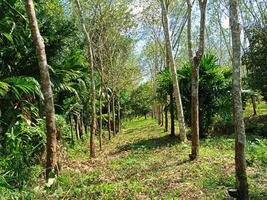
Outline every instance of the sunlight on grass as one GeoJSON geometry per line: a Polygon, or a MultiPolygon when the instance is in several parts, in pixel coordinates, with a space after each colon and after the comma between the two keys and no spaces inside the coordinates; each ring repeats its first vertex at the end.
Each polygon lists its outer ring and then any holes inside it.
{"type": "MultiPolygon", "coordinates": [[[[190,142],[183,144],[179,143],[178,137],[171,138],[168,134],[164,133],[162,128],[158,127],[154,120],[141,118],[133,121],[123,123],[124,131],[116,136],[111,142],[107,142],[104,146],[104,150],[97,159],[89,160],[88,148],[83,148],[88,145],[88,141],[77,143],[74,147],[67,149],[69,161],[65,164],[57,181],[57,185],[50,188],[46,188],[38,185],[32,189],[23,194],[33,199],[141,199],[221,199],[229,198],[226,189],[234,186],[235,181],[234,172],[234,137],[212,137],[201,141],[200,156],[198,160],[190,162],[188,156],[191,150],[191,146],[190,142]]],[[[257,199],[261,200],[266,194],[266,181],[267,177],[266,170],[267,158],[266,154],[267,140],[262,138],[249,137],[248,142],[247,149],[248,171],[251,199],[257,199]]]]}

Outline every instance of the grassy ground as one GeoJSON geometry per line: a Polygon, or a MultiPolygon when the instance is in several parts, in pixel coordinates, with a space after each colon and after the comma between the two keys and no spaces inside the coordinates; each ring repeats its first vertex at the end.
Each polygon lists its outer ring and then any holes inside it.
{"type": "MultiPolygon", "coordinates": [[[[104,151],[100,152],[97,159],[89,160],[88,149],[88,145],[82,143],[66,150],[68,157],[64,159],[62,170],[55,186],[48,188],[44,186],[36,180],[28,184],[27,189],[22,192],[25,199],[86,199],[163,199],[230,199],[227,194],[226,189],[234,186],[234,142],[233,138],[220,137],[207,139],[201,142],[200,157],[197,161],[189,162],[188,157],[190,150],[190,143],[183,144],[179,143],[177,138],[171,138],[163,132],[163,128],[157,126],[153,120],[149,120],[140,119],[134,121],[125,123],[122,133],[109,142],[104,145],[104,151]]],[[[247,147],[248,171],[249,182],[251,199],[257,199],[261,200],[267,198],[267,174],[266,170],[267,158],[267,139],[249,138],[247,147]]]]}

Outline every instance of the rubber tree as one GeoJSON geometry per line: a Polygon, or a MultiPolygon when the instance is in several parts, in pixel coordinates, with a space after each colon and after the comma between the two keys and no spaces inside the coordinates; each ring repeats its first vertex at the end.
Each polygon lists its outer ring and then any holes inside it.
{"type": "Polygon", "coordinates": [[[29,23],[31,31],[31,35],[34,43],[36,47],[39,67],[40,74],[41,80],[42,91],[44,95],[45,112],[46,118],[47,142],[46,148],[47,152],[46,165],[46,178],[48,179],[51,171],[55,170],[55,172],[58,172],[57,161],[58,157],[57,156],[57,133],[55,119],[55,113],[53,95],[50,78],[49,71],[45,49],[44,41],[40,33],[36,16],[33,0],[25,0],[26,11],[29,19],[29,23]]]}
{"type": "Polygon", "coordinates": [[[235,159],[236,181],[236,185],[237,189],[238,199],[246,200],[249,199],[248,190],[247,176],[246,171],[245,146],[246,141],[244,120],[243,119],[243,112],[241,94],[241,77],[240,70],[241,60],[240,62],[241,54],[241,46],[240,31],[240,27],[238,13],[238,0],[230,0],[230,20],[232,43],[232,53],[233,57],[232,62],[233,69],[232,80],[232,86],[233,90],[232,93],[234,106],[234,110],[233,114],[235,131],[235,159]]]}
{"type": "Polygon", "coordinates": [[[162,23],[164,32],[166,49],[166,55],[169,55],[165,58],[169,60],[168,61],[172,73],[172,77],[174,94],[176,105],[178,118],[179,126],[179,133],[181,142],[185,142],[187,139],[185,129],[185,124],[181,96],[180,92],[178,79],[177,74],[177,70],[175,64],[173,55],[172,51],[172,47],[169,30],[168,17],[168,5],[167,5],[165,0],[161,0],[162,19],[162,23]]]}
{"type": "Polygon", "coordinates": [[[84,36],[86,40],[87,46],[87,56],[89,60],[90,70],[91,91],[91,114],[90,133],[90,157],[94,158],[95,156],[95,147],[94,140],[96,128],[96,91],[95,87],[94,66],[94,59],[92,45],[91,37],[89,32],[86,26],[84,19],[83,13],[80,2],[79,0],[75,0],[75,4],[78,11],[79,17],[79,19],[84,36]]]}
{"type": "Polygon", "coordinates": [[[190,0],[187,0],[189,16],[188,25],[188,33],[187,31],[188,37],[188,53],[190,62],[192,66],[192,70],[191,103],[191,119],[192,141],[192,148],[190,156],[191,161],[192,160],[196,159],[199,153],[199,148],[200,144],[199,139],[199,67],[201,59],[204,53],[205,45],[205,30],[206,12],[207,0],[199,0],[200,16],[200,24],[199,45],[198,50],[196,54],[192,60],[192,58],[193,52],[192,54],[191,32],[191,16],[192,4],[190,0]]]}

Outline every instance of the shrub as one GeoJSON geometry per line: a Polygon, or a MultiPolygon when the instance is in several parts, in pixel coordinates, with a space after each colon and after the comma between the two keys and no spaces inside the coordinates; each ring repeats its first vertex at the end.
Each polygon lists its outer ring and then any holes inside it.
{"type": "Polygon", "coordinates": [[[4,178],[5,178],[7,182],[13,186],[17,187],[21,187],[28,179],[30,175],[30,170],[32,165],[36,164],[37,160],[37,154],[45,151],[46,138],[44,130],[44,120],[39,120],[35,123],[29,124],[23,120],[19,120],[9,128],[8,132],[5,133],[5,138],[3,146],[1,152],[3,158],[0,164],[0,168],[4,170],[5,174],[4,178]]]}
{"type": "MultiPolygon", "coordinates": [[[[200,134],[203,136],[210,130],[212,125],[215,118],[219,120],[228,121],[231,119],[231,82],[231,71],[229,67],[225,67],[217,65],[217,58],[213,55],[205,55],[202,59],[200,64],[199,73],[199,107],[200,129],[200,134]]],[[[188,125],[190,125],[191,113],[191,66],[187,64],[182,68],[178,72],[180,83],[181,92],[184,109],[185,119],[188,125]]]]}

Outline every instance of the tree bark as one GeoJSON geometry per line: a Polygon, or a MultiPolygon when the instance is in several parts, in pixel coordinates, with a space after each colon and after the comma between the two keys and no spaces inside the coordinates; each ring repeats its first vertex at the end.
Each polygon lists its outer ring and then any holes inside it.
{"type": "Polygon", "coordinates": [[[115,137],[116,131],[116,117],[115,102],[115,95],[113,92],[112,97],[112,107],[113,121],[113,134],[115,137]]]}
{"type": "Polygon", "coordinates": [[[45,108],[46,118],[47,142],[46,148],[47,148],[46,176],[48,180],[50,172],[54,170],[58,173],[57,160],[58,162],[57,151],[57,133],[55,119],[55,111],[54,107],[53,94],[50,79],[49,70],[46,57],[45,46],[44,41],[40,33],[36,16],[34,6],[33,0],[26,0],[26,11],[29,19],[29,23],[31,31],[32,38],[37,50],[38,61],[41,79],[42,93],[43,91],[44,97],[45,108]]]}
{"type": "Polygon", "coordinates": [[[163,128],[164,124],[164,108],[162,103],[161,108],[161,125],[163,128]]]}
{"type": "Polygon", "coordinates": [[[188,58],[191,65],[192,67],[193,65],[193,58],[192,41],[192,2],[191,0],[187,0],[188,12],[187,30],[187,34],[188,50],[188,58]]]}
{"type": "Polygon", "coordinates": [[[74,115],[74,119],[75,127],[76,136],[77,140],[80,140],[81,139],[80,135],[80,131],[78,121],[78,116],[76,115],[74,115]]]}
{"type": "Polygon", "coordinates": [[[174,104],[173,99],[173,92],[171,92],[170,97],[170,112],[171,126],[171,133],[170,135],[174,137],[175,135],[175,129],[174,114],[174,109],[173,102],[174,104]]]}
{"type": "Polygon", "coordinates": [[[157,107],[157,110],[158,122],[159,127],[161,124],[161,108],[160,103],[157,107]]]}
{"type": "Polygon", "coordinates": [[[185,127],[184,117],[183,110],[182,102],[180,93],[179,84],[178,80],[176,67],[175,65],[173,56],[172,51],[172,47],[170,38],[168,20],[167,13],[167,9],[165,0],[161,0],[162,14],[162,22],[164,31],[165,41],[166,48],[170,66],[172,73],[173,86],[175,99],[176,101],[177,112],[179,125],[180,134],[179,134],[181,142],[185,142],[187,140],[186,136],[185,127]]]}
{"type": "Polygon", "coordinates": [[[90,157],[94,158],[95,156],[95,148],[94,139],[96,127],[96,105],[95,107],[96,101],[95,83],[94,74],[94,60],[92,46],[91,38],[89,33],[86,27],[83,16],[82,11],[82,9],[79,0],[75,0],[76,6],[79,12],[79,18],[84,36],[86,40],[87,44],[87,49],[88,57],[90,65],[90,71],[91,91],[91,115],[90,134],[90,157]]]}
{"type": "MultiPolygon", "coordinates": [[[[191,98],[191,119],[192,141],[192,149],[190,157],[191,161],[192,160],[196,159],[199,153],[199,148],[200,144],[199,139],[199,96],[198,92],[199,88],[199,68],[200,62],[204,53],[205,43],[205,28],[206,14],[206,10],[207,0],[199,0],[200,14],[200,30],[199,43],[199,47],[198,51],[193,59],[193,63],[191,58],[190,57],[190,61],[192,65],[192,77],[191,98]]],[[[191,39],[191,25],[190,23],[190,28],[188,24],[189,29],[188,34],[188,44],[190,47],[191,39]]],[[[192,51],[193,50],[187,50],[191,51],[187,53],[191,56],[192,51]]],[[[190,7],[189,3],[191,2],[188,2],[188,7],[190,7]]],[[[191,43],[191,47],[192,49],[192,45],[191,43]]],[[[191,16],[188,17],[191,18],[191,16]]]]}
{"type": "Polygon", "coordinates": [[[252,98],[253,111],[253,115],[256,116],[257,114],[256,108],[257,110],[256,98],[254,94],[251,98],[252,98]]]}
{"type": "Polygon", "coordinates": [[[111,113],[110,109],[111,111],[110,106],[111,108],[110,103],[110,97],[108,97],[107,102],[108,116],[108,128],[109,140],[111,140],[111,114],[109,113],[111,113]]]}
{"type": "Polygon", "coordinates": [[[100,89],[99,104],[99,146],[101,151],[102,149],[102,132],[103,128],[102,123],[102,105],[103,89],[103,68],[101,55],[99,55],[100,59],[100,89]]]}
{"type": "Polygon", "coordinates": [[[235,142],[235,158],[236,180],[236,185],[238,192],[238,199],[246,200],[249,199],[248,190],[247,176],[246,171],[245,146],[246,141],[244,120],[243,119],[243,114],[241,94],[241,84],[240,65],[241,49],[240,32],[240,28],[238,16],[238,0],[230,0],[230,19],[232,42],[232,52],[233,58],[232,62],[233,68],[233,73],[232,77],[233,81],[233,91],[234,113],[234,117],[235,135],[236,133],[235,142]]]}
{"type": "Polygon", "coordinates": [[[101,151],[102,149],[102,83],[101,81],[101,86],[99,87],[101,87],[100,91],[99,104],[99,147],[101,151]]]}
{"type": "Polygon", "coordinates": [[[71,138],[72,142],[71,140],[72,144],[74,144],[74,139],[73,126],[72,119],[72,115],[69,115],[70,131],[71,133],[71,138]]]}
{"type": "Polygon", "coordinates": [[[165,127],[164,132],[168,132],[168,109],[166,106],[165,111],[165,127]]]}
{"type": "Polygon", "coordinates": [[[121,129],[121,120],[120,107],[120,103],[119,94],[117,100],[118,112],[117,110],[118,116],[117,114],[118,118],[117,116],[118,120],[118,133],[120,133],[121,129]]]}

